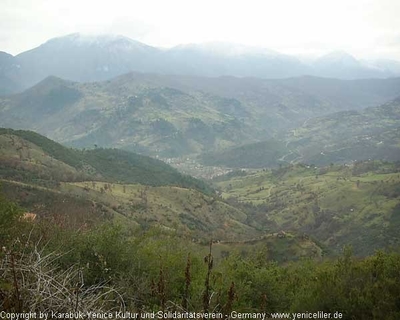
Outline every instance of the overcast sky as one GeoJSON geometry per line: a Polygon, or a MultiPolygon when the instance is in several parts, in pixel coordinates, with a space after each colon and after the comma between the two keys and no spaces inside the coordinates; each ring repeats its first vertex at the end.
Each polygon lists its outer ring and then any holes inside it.
{"type": "Polygon", "coordinates": [[[111,0],[0,0],[0,50],[15,54],[35,47],[51,38],[77,32],[92,34],[99,33],[121,34],[150,45],[165,47],[186,43],[196,43],[214,41],[231,42],[263,47],[291,54],[309,54],[318,55],[335,50],[346,51],[360,58],[371,58],[382,57],[400,60],[400,0],[258,0],[247,0],[243,1],[231,0],[111,0]]]}

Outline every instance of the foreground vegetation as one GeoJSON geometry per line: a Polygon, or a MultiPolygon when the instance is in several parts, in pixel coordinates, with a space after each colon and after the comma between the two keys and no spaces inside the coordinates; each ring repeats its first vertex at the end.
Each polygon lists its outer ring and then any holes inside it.
{"type": "Polygon", "coordinates": [[[69,228],[50,219],[31,221],[23,217],[21,208],[2,198],[0,202],[0,239],[3,248],[0,257],[0,306],[2,310],[17,312],[49,309],[51,304],[56,305],[61,293],[67,292],[70,300],[66,299],[64,304],[59,304],[59,311],[71,311],[72,300],[74,310],[86,310],[90,307],[94,311],[124,310],[135,311],[217,311],[229,314],[231,310],[251,312],[294,312],[309,311],[342,312],[345,319],[397,319],[400,315],[400,252],[378,252],[364,259],[352,257],[351,250],[347,247],[338,259],[319,261],[309,259],[282,265],[268,259],[262,248],[246,258],[234,253],[219,261],[213,261],[214,248],[210,252],[197,250],[196,245],[162,229],[153,229],[143,232],[138,229],[125,229],[119,225],[107,222],[88,228],[69,228]]]}

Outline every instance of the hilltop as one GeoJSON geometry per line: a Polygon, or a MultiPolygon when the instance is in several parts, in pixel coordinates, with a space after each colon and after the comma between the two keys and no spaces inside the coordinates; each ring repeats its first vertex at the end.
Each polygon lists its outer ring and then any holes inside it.
{"type": "Polygon", "coordinates": [[[2,117],[1,124],[13,127],[32,129],[49,136],[58,141],[76,147],[92,147],[96,145],[103,147],[115,147],[143,153],[168,157],[200,152],[205,149],[211,149],[227,145],[233,145],[236,140],[248,140],[250,135],[249,128],[235,116],[218,110],[218,107],[242,106],[238,101],[215,97],[200,93],[189,94],[179,90],[166,87],[155,87],[138,84],[125,89],[122,87],[114,88],[114,83],[103,83],[81,84],[65,81],[51,76],[34,87],[20,94],[1,100],[0,106],[2,117]]]}

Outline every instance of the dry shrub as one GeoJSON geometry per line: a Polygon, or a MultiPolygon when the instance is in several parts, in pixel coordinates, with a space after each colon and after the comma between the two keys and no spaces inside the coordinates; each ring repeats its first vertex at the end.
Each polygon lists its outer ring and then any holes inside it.
{"type": "Polygon", "coordinates": [[[92,286],[86,286],[83,277],[82,270],[76,267],[72,267],[66,270],[58,270],[56,262],[60,255],[55,253],[45,255],[36,248],[29,253],[22,253],[18,254],[7,251],[3,246],[3,252],[0,256],[0,310],[12,312],[25,312],[29,311],[36,312],[49,312],[53,311],[62,312],[102,312],[125,311],[125,304],[123,298],[115,289],[104,284],[92,286]]]}

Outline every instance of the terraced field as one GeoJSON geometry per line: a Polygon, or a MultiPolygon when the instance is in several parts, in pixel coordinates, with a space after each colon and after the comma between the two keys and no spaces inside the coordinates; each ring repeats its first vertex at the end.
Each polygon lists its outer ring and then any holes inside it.
{"type": "Polygon", "coordinates": [[[399,240],[398,234],[395,230],[399,227],[400,201],[400,175],[398,165],[388,164],[370,161],[349,166],[332,166],[321,168],[299,165],[268,171],[256,171],[220,179],[215,181],[216,187],[220,189],[222,197],[228,200],[232,203],[237,202],[242,205],[253,206],[255,213],[254,219],[261,227],[274,231],[281,229],[307,233],[314,236],[328,246],[339,250],[343,245],[352,244],[360,254],[382,247],[398,244],[399,240]]]}

